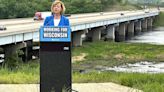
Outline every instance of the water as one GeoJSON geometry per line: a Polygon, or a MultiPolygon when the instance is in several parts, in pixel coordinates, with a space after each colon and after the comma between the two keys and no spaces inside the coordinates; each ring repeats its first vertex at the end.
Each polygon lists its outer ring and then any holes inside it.
{"type": "Polygon", "coordinates": [[[4,54],[1,54],[0,52],[0,63],[4,62],[4,54]]]}
{"type": "Polygon", "coordinates": [[[160,28],[153,29],[152,31],[149,31],[142,34],[138,36],[136,36],[130,40],[126,41],[132,43],[146,43],[160,45],[164,45],[164,27],[160,27],[160,28]]]}
{"type": "Polygon", "coordinates": [[[134,73],[147,73],[152,74],[163,73],[164,75],[164,62],[160,62],[160,63],[153,62],[141,61],[142,62],[138,62],[133,64],[128,63],[130,64],[125,64],[117,66],[110,67],[104,66],[99,65],[94,67],[94,69],[89,69],[79,70],[80,73],[89,73],[95,71],[99,72],[97,73],[109,71],[119,72],[134,73]]]}
{"type": "MultiPolygon", "coordinates": [[[[109,71],[124,72],[131,72],[146,73],[164,73],[164,63],[160,63],[150,62],[143,61],[145,62],[141,62],[133,64],[129,64],[118,66],[112,67],[108,67],[103,70],[106,71],[106,70],[109,71]]],[[[164,27],[158,27],[160,28],[156,28],[150,31],[145,32],[140,35],[134,37],[130,40],[126,41],[132,43],[146,43],[160,45],[164,45],[164,27]]]]}
{"type": "Polygon", "coordinates": [[[128,64],[119,66],[111,67],[107,67],[104,69],[102,70],[105,71],[109,71],[124,72],[128,72],[143,73],[164,73],[164,63],[160,63],[150,62],[142,61],[144,62],[140,62],[133,64],[128,64]]]}

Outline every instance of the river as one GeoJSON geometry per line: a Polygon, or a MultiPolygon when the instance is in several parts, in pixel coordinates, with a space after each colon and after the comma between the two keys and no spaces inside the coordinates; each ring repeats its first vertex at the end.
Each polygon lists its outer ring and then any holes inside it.
{"type": "Polygon", "coordinates": [[[127,42],[134,43],[146,43],[160,45],[164,45],[164,27],[158,27],[160,28],[156,28],[143,33],[140,35],[136,36],[129,40],[127,40],[127,42]]]}
{"type": "MultiPolygon", "coordinates": [[[[146,73],[164,73],[164,62],[158,63],[152,62],[143,61],[133,64],[129,64],[123,65],[112,67],[107,67],[103,70],[108,71],[124,72],[131,72],[146,73]]],[[[144,32],[139,35],[134,37],[131,39],[126,41],[126,42],[131,43],[145,43],[159,45],[164,45],[164,27],[158,27],[160,28],[156,28],[146,31],[148,32],[144,32]]]]}

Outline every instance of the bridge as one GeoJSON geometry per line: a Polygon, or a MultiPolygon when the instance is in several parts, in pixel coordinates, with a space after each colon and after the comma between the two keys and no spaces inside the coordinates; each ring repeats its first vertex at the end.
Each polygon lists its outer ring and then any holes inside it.
{"type": "MultiPolygon", "coordinates": [[[[73,16],[69,17],[72,31],[72,45],[75,46],[82,46],[83,38],[84,33],[86,35],[86,39],[93,41],[95,41],[99,40],[103,37],[107,40],[111,40],[116,41],[118,42],[123,41],[136,35],[140,33],[145,30],[145,31],[153,26],[153,22],[156,16],[159,15],[160,10],[154,9],[152,9],[148,11],[149,12],[143,10],[129,11],[108,12],[93,13],[72,15],[73,16]]],[[[29,18],[24,20],[20,19],[2,20],[0,20],[0,25],[6,25],[8,29],[4,31],[0,31],[0,46],[3,50],[5,54],[6,57],[10,56],[15,53],[17,49],[19,49],[23,48],[23,50],[25,54],[25,61],[29,60],[32,58],[32,54],[29,53],[32,51],[33,41],[35,40],[39,41],[39,29],[42,24],[43,26],[43,21],[33,21],[33,20],[29,18]]]]}

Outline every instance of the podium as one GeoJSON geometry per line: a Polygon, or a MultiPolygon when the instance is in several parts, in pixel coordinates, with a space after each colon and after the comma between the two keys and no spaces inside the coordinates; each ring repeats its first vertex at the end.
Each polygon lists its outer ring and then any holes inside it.
{"type": "Polygon", "coordinates": [[[42,26],[40,29],[40,92],[62,92],[63,90],[67,92],[71,92],[72,85],[71,74],[71,32],[70,27],[62,27],[46,26],[42,26]]]}

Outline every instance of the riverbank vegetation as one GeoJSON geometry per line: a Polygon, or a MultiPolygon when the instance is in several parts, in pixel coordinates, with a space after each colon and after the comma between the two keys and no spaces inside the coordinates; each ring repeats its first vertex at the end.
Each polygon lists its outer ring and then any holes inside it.
{"type": "Polygon", "coordinates": [[[159,27],[159,26],[162,27],[164,26],[164,20],[163,22],[164,18],[164,12],[160,12],[160,13],[156,18],[154,24],[154,26],[159,27]]]}
{"type": "Polygon", "coordinates": [[[112,66],[119,65],[123,63],[129,63],[129,62],[133,63],[141,61],[147,61],[154,62],[152,61],[159,62],[163,62],[164,60],[164,46],[162,45],[154,45],[141,43],[137,44],[133,43],[126,43],[124,42],[120,43],[114,42],[110,42],[98,41],[100,42],[95,42],[93,43],[87,42],[81,47],[77,47],[73,49],[73,56],[80,55],[81,53],[85,53],[86,54],[84,62],[76,62],[74,67],[84,66],[83,65],[83,64],[88,66],[91,64],[99,65],[112,66]]]}
{"type": "Polygon", "coordinates": [[[78,47],[73,49],[73,56],[83,55],[80,53],[85,53],[85,59],[73,63],[73,67],[74,71],[73,76],[73,82],[83,83],[94,82],[112,82],[131,87],[139,89],[144,91],[145,92],[163,92],[164,90],[164,74],[151,74],[143,73],[145,74],[137,73],[126,73],[107,71],[103,72],[97,71],[98,67],[102,67],[103,66],[107,67],[111,67],[120,65],[128,63],[133,63],[142,61],[155,62],[164,62],[164,46],[160,45],[155,45],[140,43],[134,44],[136,43],[124,43],[108,42],[98,41],[100,42],[88,43],[84,43],[83,47],[78,47]],[[85,70],[90,70],[86,73],[85,70]]]}
{"type": "Polygon", "coordinates": [[[148,74],[132,73],[124,73],[108,72],[99,72],[101,73],[95,72],[92,72],[84,74],[77,73],[73,73],[73,82],[80,83],[99,83],[108,82],[112,82],[126,86],[133,87],[131,88],[136,88],[142,90],[144,91],[142,92],[163,92],[164,90],[164,74],[148,74]]]}
{"type": "MultiPolygon", "coordinates": [[[[118,72],[118,73],[110,71],[102,72],[97,72],[95,66],[116,66],[127,63],[131,63],[143,61],[154,62],[164,62],[164,46],[160,45],[140,44],[128,43],[124,43],[108,42],[100,41],[98,42],[85,42],[82,47],[79,47],[73,48],[72,52],[73,58],[77,56],[83,55],[85,59],[78,60],[73,62],[72,67],[73,71],[72,75],[74,83],[99,82],[99,83],[104,82],[112,82],[131,87],[143,90],[145,92],[162,92],[164,89],[164,74],[152,74],[128,73],[124,73],[118,72]],[[88,69],[93,70],[90,72],[83,72],[81,71],[86,70],[88,69]]],[[[1,67],[0,70],[0,83],[6,84],[19,83],[17,84],[23,83],[27,84],[28,83],[39,83],[39,62],[38,60],[34,60],[27,63],[21,63],[20,67],[12,70],[7,68],[8,67],[1,67]]]]}
{"type": "Polygon", "coordinates": [[[7,67],[0,67],[0,84],[18,84],[16,83],[20,84],[22,83],[25,84],[33,83],[31,84],[35,83],[39,83],[39,68],[40,70],[39,65],[38,59],[37,61],[31,61],[27,63],[20,63],[19,68],[11,69],[7,67]]]}

